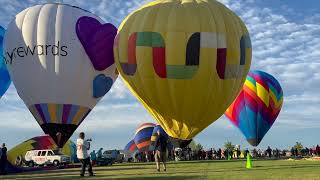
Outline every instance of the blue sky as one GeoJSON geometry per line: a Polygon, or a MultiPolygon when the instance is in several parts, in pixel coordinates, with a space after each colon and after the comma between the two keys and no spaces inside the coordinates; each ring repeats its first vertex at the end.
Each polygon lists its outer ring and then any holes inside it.
{"type": "MultiPolygon", "coordinates": [[[[320,99],[319,93],[320,89],[320,1],[316,0],[301,1],[297,0],[219,0],[238,14],[245,21],[250,33],[253,46],[253,59],[251,69],[259,69],[270,73],[278,79],[284,91],[284,105],[278,118],[259,146],[263,148],[269,145],[273,147],[288,148],[297,141],[301,141],[305,146],[312,146],[320,143],[319,137],[320,133],[319,111],[320,99]]],[[[85,131],[89,137],[93,138],[93,148],[102,147],[106,149],[115,148],[123,148],[133,135],[135,129],[139,123],[155,121],[136,99],[130,93],[119,78],[110,91],[95,108],[81,125],[76,132],[85,131]]],[[[22,141],[37,135],[41,135],[43,132],[17,94],[12,84],[10,88],[0,101],[0,142],[6,142],[10,148],[22,141]]],[[[87,1],[59,0],[65,3],[81,7],[90,11],[101,17],[107,22],[110,22],[118,26],[129,13],[149,0],[93,0],[87,1]]],[[[195,139],[207,148],[221,146],[228,140],[243,147],[250,147],[243,136],[225,117],[222,117],[198,135],[195,139]]],[[[56,2],[52,0],[46,1],[26,0],[22,1],[16,0],[0,0],[0,24],[5,27],[17,13],[30,6],[46,2],[56,2]]],[[[71,139],[76,140],[76,134],[71,139]]]]}

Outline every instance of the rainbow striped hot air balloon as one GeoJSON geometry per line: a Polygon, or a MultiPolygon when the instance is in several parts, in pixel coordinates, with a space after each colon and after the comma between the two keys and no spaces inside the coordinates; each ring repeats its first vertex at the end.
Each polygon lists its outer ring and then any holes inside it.
{"type": "Polygon", "coordinates": [[[143,123],[145,124],[141,124],[137,129],[135,133],[134,141],[137,146],[137,148],[140,150],[138,151],[144,152],[149,150],[149,147],[151,143],[151,138],[153,130],[156,125],[153,123],[143,123]]]}
{"type": "Polygon", "coordinates": [[[238,96],[235,100],[226,111],[225,114],[235,126],[239,128],[246,138],[251,145],[256,146],[260,143],[264,136],[271,127],[276,119],[281,109],[283,102],[283,92],[281,87],[278,81],[274,77],[267,73],[260,71],[250,71],[247,77],[244,85],[242,90],[238,96]]]}

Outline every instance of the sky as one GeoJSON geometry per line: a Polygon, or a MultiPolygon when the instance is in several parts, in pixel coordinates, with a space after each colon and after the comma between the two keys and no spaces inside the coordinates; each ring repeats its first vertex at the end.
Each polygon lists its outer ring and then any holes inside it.
{"type": "MultiPolygon", "coordinates": [[[[320,143],[320,113],[319,109],[320,101],[320,9],[320,0],[314,0],[302,1],[298,0],[219,0],[238,15],[245,23],[250,33],[253,49],[252,70],[263,70],[275,76],[282,86],[284,93],[284,103],[281,112],[273,126],[266,135],[258,147],[263,149],[268,146],[282,148],[289,148],[298,141],[304,145],[310,147],[320,143]]],[[[122,149],[133,136],[135,129],[140,123],[149,122],[156,122],[153,118],[127,89],[119,77],[111,90],[97,105],[71,138],[75,142],[78,132],[85,131],[93,140],[93,148],[103,147],[105,149],[122,149]]],[[[6,27],[16,14],[28,7],[47,2],[61,2],[81,7],[90,11],[99,16],[105,21],[118,26],[126,16],[139,7],[150,1],[146,0],[92,0],[88,1],[82,0],[39,1],[33,0],[0,0],[0,25],[6,27]]],[[[42,130],[17,94],[12,84],[8,91],[0,100],[0,142],[5,142],[10,149],[23,141],[32,137],[43,134],[42,130]]],[[[228,140],[245,148],[249,146],[241,132],[223,116],[195,137],[196,141],[201,143],[205,148],[220,147],[228,140]]]]}

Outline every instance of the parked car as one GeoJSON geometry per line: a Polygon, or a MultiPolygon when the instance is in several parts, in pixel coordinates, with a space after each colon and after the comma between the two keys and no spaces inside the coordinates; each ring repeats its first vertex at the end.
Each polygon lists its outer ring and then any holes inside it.
{"type": "Polygon", "coordinates": [[[122,152],[121,154],[119,150],[106,150],[108,151],[104,151],[103,156],[105,158],[112,159],[114,163],[115,162],[122,163],[124,159],[124,155],[122,152]]]}
{"type": "Polygon", "coordinates": [[[122,150],[120,150],[120,154],[124,155],[123,156],[123,162],[133,162],[133,158],[132,154],[122,150]]]}
{"type": "Polygon", "coordinates": [[[25,157],[25,164],[29,166],[29,167],[33,167],[36,165],[41,165],[39,166],[46,165],[52,165],[56,166],[70,164],[71,160],[70,156],[67,156],[62,154],[57,151],[54,151],[50,149],[46,149],[42,150],[31,150],[26,152],[25,157]]]}

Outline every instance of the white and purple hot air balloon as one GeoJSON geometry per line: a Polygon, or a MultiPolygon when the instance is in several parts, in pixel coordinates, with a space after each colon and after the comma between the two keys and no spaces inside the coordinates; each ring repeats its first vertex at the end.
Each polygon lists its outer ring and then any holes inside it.
{"type": "Polygon", "coordinates": [[[80,8],[64,4],[44,4],[30,7],[17,14],[15,18],[10,23],[4,38],[4,58],[15,86],[19,95],[31,112],[45,133],[50,135],[59,147],[63,146],[81,123],[98,102],[111,88],[117,77],[113,54],[113,43],[117,30],[112,24],[106,23],[100,18],[90,12],[80,8]]]}

